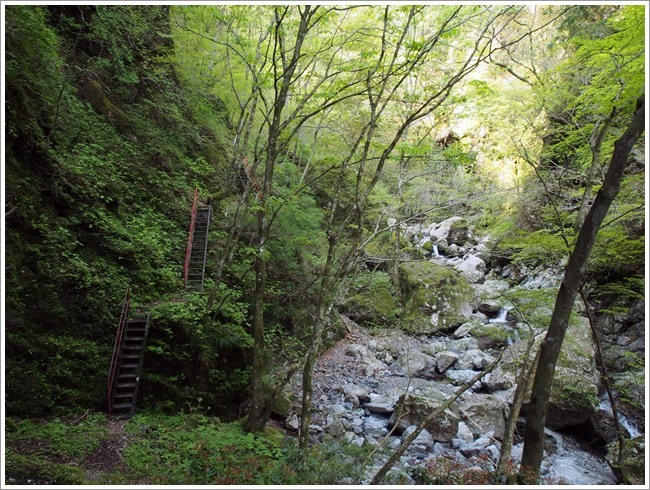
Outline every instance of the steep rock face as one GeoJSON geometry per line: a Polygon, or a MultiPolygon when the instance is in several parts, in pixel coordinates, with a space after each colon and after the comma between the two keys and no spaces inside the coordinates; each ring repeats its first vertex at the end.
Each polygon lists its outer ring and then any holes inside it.
{"type": "MultiPolygon", "coordinates": [[[[590,329],[587,319],[580,317],[571,324],[567,332],[556,370],[547,417],[547,427],[556,430],[583,423],[598,409],[598,374],[595,367],[595,354],[590,335],[590,329]]],[[[527,347],[526,342],[521,341],[507,347],[501,363],[491,374],[489,380],[484,383],[490,393],[507,390],[515,386],[515,371],[519,369],[527,347]]],[[[534,357],[539,344],[531,349],[530,358],[534,357]]],[[[530,394],[530,387],[525,399],[527,404],[530,394]]]]}
{"type": "Polygon", "coordinates": [[[427,262],[411,262],[400,265],[399,270],[400,286],[404,295],[405,309],[405,314],[409,329],[416,333],[430,333],[458,326],[468,319],[472,313],[472,308],[470,304],[473,298],[473,289],[469,283],[457,274],[442,266],[427,262]]]}

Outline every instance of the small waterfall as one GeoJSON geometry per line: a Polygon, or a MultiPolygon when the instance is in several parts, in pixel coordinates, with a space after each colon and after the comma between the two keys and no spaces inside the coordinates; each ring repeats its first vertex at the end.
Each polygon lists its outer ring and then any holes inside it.
{"type": "Polygon", "coordinates": [[[438,246],[435,243],[433,246],[433,253],[434,257],[441,257],[440,253],[439,252],[438,246]]]}
{"type": "MultiPolygon", "coordinates": [[[[619,423],[620,421],[621,426],[627,430],[631,438],[633,438],[642,435],[638,428],[633,425],[627,418],[627,417],[619,411],[617,412],[619,423]]],[[[599,405],[599,409],[603,410],[612,415],[613,417],[613,411],[609,399],[606,394],[601,400],[599,405]]]]}
{"type": "Polygon", "coordinates": [[[511,307],[505,307],[500,309],[497,317],[489,319],[489,323],[507,323],[507,316],[508,312],[513,308],[511,307]]]}

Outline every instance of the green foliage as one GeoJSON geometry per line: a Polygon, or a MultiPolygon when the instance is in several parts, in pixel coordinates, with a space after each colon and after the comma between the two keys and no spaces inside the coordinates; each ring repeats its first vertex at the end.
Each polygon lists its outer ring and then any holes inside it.
{"type": "Polygon", "coordinates": [[[558,262],[567,255],[567,247],[562,235],[555,233],[551,230],[544,229],[529,233],[518,231],[513,232],[506,236],[501,238],[497,245],[497,250],[508,253],[514,263],[520,263],[533,267],[542,264],[550,265],[558,262]]]}
{"type": "Polygon", "coordinates": [[[102,414],[92,414],[87,417],[87,413],[79,417],[70,417],[66,419],[38,420],[18,420],[10,418],[5,420],[5,459],[6,483],[23,484],[47,484],[70,485],[86,484],[87,480],[85,473],[78,463],[98,448],[102,439],[107,436],[106,425],[106,416],[102,414]]]}
{"type": "Polygon", "coordinates": [[[239,422],[225,424],[199,414],[169,417],[137,415],[129,422],[127,427],[131,435],[129,445],[124,452],[125,463],[134,478],[145,478],[152,484],[206,484],[210,485],[237,484],[328,484],[341,483],[345,477],[355,482],[361,476],[359,464],[367,453],[367,448],[363,449],[334,443],[319,445],[306,453],[291,439],[281,439],[280,435],[270,430],[263,434],[246,433],[239,422]]]}
{"type": "Polygon", "coordinates": [[[267,468],[272,465],[280,450],[269,438],[246,433],[239,423],[223,424],[216,419],[211,419],[201,415],[190,415],[166,417],[138,415],[130,421],[128,426],[132,436],[131,442],[124,452],[125,463],[137,478],[151,478],[152,483],[161,484],[225,484],[264,483],[264,474],[267,468]]]}
{"type": "Polygon", "coordinates": [[[210,167],[203,155],[222,152],[209,129],[196,124],[172,73],[166,9],[161,7],[66,6],[17,6],[7,9],[7,210],[13,210],[6,223],[7,343],[8,405],[10,413],[41,415],[82,407],[95,407],[103,404],[103,385],[121,301],[126,286],[130,284],[135,302],[142,305],[180,290],[183,253],[193,187],[218,189],[224,173],[210,167]]]}
{"type": "Polygon", "coordinates": [[[189,407],[193,411],[212,411],[239,400],[245,392],[250,375],[249,369],[244,365],[243,352],[252,345],[252,339],[246,329],[247,305],[237,302],[241,293],[224,287],[219,308],[213,321],[206,328],[206,295],[192,294],[183,299],[158,302],[150,311],[152,324],[144,364],[142,395],[144,404],[156,405],[165,412],[189,407]],[[159,405],[155,402],[163,397],[167,403],[159,405]]]}

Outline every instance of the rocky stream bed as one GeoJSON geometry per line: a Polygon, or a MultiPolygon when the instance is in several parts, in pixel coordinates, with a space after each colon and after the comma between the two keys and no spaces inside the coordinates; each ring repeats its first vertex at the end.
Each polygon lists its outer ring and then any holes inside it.
{"type": "MultiPolygon", "coordinates": [[[[410,334],[398,328],[364,328],[347,316],[340,315],[348,334],[325,352],[316,363],[313,386],[314,405],[310,431],[313,442],[329,439],[343,440],[356,445],[383,446],[366,472],[368,482],[388,456],[428,413],[505,351],[500,364],[462,395],[443,415],[432,423],[413,442],[393,470],[401,483],[412,483],[412,470],[438,457],[452,458],[470,468],[480,458],[490,466],[496,464],[515,387],[515,370],[526,351],[527,339],[534,335],[541,339],[542,330],[535,325],[549,316],[554,295],[549,293],[559,286],[561,266],[525,271],[511,265],[490,269],[486,264],[486,239],[474,238],[470,232],[458,233],[457,217],[441,223],[402,230],[425,258],[400,265],[400,284],[405,297],[404,311],[410,312],[410,334]]],[[[589,324],[582,307],[576,306],[575,318],[569,330],[557,369],[549,410],[542,475],[551,481],[575,485],[612,485],[619,481],[606,460],[603,445],[588,444],[596,439],[611,441],[612,413],[602,393],[589,324]]],[[[301,379],[295,375],[286,391],[284,408],[279,411],[288,430],[298,431],[301,379]]],[[[623,419],[631,438],[642,433],[645,429],[627,418],[623,419]]],[[[511,456],[516,465],[521,459],[522,439],[517,434],[511,456]]]]}

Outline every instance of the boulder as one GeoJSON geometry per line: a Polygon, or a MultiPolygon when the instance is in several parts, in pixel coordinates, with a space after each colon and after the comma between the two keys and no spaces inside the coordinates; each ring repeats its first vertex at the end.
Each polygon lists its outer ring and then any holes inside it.
{"type": "Polygon", "coordinates": [[[285,425],[288,429],[293,430],[298,430],[300,426],[300,421],[297,415],[293,414],[291,415],[285,419],[285,425]]]}
{"type": "Polygon", "coordinates": [[[356,397],[358,401],[364,403],[370,401],[369,389],[365,386],[353,384],[347,384],[342,387],[343,392],[346,397],[351,396],[356,397]]]}
{"type": "Polygon", "coordinates": [[[391,366],[395,375],[408,377],[412,376],[426,378],[424,379],[432,378],[435,372],[436,362],[432,357],[418,350],[410,350],[403,353],[391,366]]]}
{"type": "Polygon", "coordinates": [[[409,262],[399,265],[399,279],[405,302],[403,321],[405,328],[414,333],[431,333],[456,327],[465,322],[472,313],[472,308],[470,304],[474,297],[473,288],[470,284],[456,273],[443,266],[428,262],[409,262]]]}
{"type": "Polygon", "coordinates": [[[487,353],[478,349],[471,349],[462,353],[455,365],[455,368],[461,370],[482,370],[489,364],[494,361],[494,357],[487,353]]]}
{"type": "Polygon", "coordinates": [[[370,396],[370,401],[364,405],[366,409],[372,412],[380,414],[389,414],[393,412],[399,399],[394,396],[390,395],[371,393],[370,396]]]}
{"type": "Polygon", "coordinates": [[[468,331],[476,344],[476,346],[483,350],[506,344],[509,338],[512,333],[512,329],[506,324],[500,323],[484,323],[474,320],[470,320],[459,327],[464,331],[468,331]]]}
{"type": "MultiPolygon", "coordinates": [[[[406,396],[402,395],[398,403],[398,407],[393,413],[389,422],[390,427],[396,427],[396,430],[403,431],[411,425],[417,425],[429,415],[444,402],[444,397],[440,396],[439,399],[427,398],[413,394],[406,396]]],[[[434,440],[441,442],[448,442],[457,435],[458,429],[459,417],[454,413],[452,409],[447,409],[439,416],[430,421],[425,425],[425,429],[430,433],[434,440]]],[[[457,408],[453,403],[451,408],[457,408]]]]}
{"type": "MultiPolygon", "coordinates": [[[[547,427],[556,430],[585,423],[598,407],[598,392],[599,376],[595,364],[595,355],[588,319],[577,317],[572,320],[565,337],[556,368],[546,422],[547,427]]],[[[515,385],[515,371],[518,370],[527,348],[526,342],[521,341],[508,346],[500,363],[491,374],[485,385],[490,393],[499,390],[507,390],[515,385]]],[[[530,352],[531,360],[536,353],[539,343],[539,340],[530,352]]],[[[531,385],[525,398],[525,403],[529,402],[531,385]]],[[[524,414],[527,408],[525,404],[522,410],[524,414]]]]}
{"type": "Polygon", "coordinates": [[[340,418],[336,417],[326,428],[327,432],[333,436],[333,437],[338,438],[342,436],[345,432],[345,428],[340,418]]]}
{"type": "MultiPolygon", "coordinates": [[[[432,450],[435,442],[433,436],[424,428],[412,442],[413,445],[420,445],[424,447],[428,451],[432,450]]],[[[402,435],[402,440],[410,435],[417,427],[416,425],[411,425],[405,429],[402,435]]]]}
{"type": "MultiPolygon", "coordinates": [[[[451,229],[455,223],[460,222],[468,223],[461,217],[455,216],[457,217],[451,217],[437,224],[432,224],[426,232],[431,238],[435,242],[443,240],[450,244],[455,243],[450,241],[449,240],[449,234],[451,229]]],[[[459,231],[454,233],[452,236],[460,237],[460,230],[466,227],[462,223],[457,226],[459,231]]],[[[457,245],[462,245],[462,242],[457,245]]]]}
{"type": "Polygon", "coordinates": [[[473,283],[480,283],[484,281],[486,272],[486,263],[480,258],[471,254],[465,254],[462,259],[452,259],[448,262],[455,267],[466,279],[473,283]]]}
{"type": "Polygon", "coordinates": [[[446,238],[448,243],[452,244],[463,245],[470,240],[471,236],[469,224],[466,220],[462,219],[463,220],[455,220],[449,228],[449,231],[446,238]]]}
{"type": "MultiPolygon", "coordinates": [[[[470,381],[473,377],[477,375],[477,372],[472,370],[449,370],[445,372],[445,376],[451,380],[457,385],[460,386],[470,381]]],[[[472,385],[471,390],[478,391],[482,386],[482,381],[478,380],[472,385]]]]}
{"type": "Polygon", "coordinates": [[[495,438],[500,440],[504,437],[505,425],[509,410],[508,404],[496,397],[488,395],[470,393],[466,392],[458,404],[462,415],[466,417],[465,423],[472,432],[475,438],[487,432],[492,432],[495,438]]]}
{"type": "Polygon", "coordinates": [[[468,442],[474,442],[474,435],[465,422],[461,421],[458,426],[458,430],[455,437],[461,441],[468,442]]]}
{"type": "Polygon", "coordinates": [[[384,437],[388,432],[387,425],[388,419],[382,416],[372,414],[363,420],[363,432],[366,437],[374,438],[376,439],[384,437]]]}
{"type": "Polygon", "coordinates": [[[436,364],[438,372],[443,373],[449,369],[456,361],[460,356],[454,352],[450,351],[443,351],[436,354],[435,359],[436,364]]]}
{"type": "Polygon", "coordinates": [[[282,417],[286,418],[289,414],[292,404],[290,396],[287,392],[283,391],[276,397],[272,407],[272,412],[282,417]]]}

